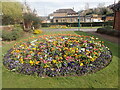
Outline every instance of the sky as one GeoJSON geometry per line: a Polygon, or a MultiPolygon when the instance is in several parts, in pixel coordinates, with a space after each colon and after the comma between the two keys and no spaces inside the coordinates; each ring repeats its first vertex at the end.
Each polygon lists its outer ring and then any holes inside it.
{"type": "MultiPolygon", "coordinates": [[[[46,16],[51,13],[52,13],[58,9],[65,9],[70,8],[75,10],[76,12],[80,10],[84,10],[85,8],[85,4],[86,6],[88,2],[89,6],[89,8],[93,8],[97,7],[99,3],[101,3],[105,5],[106,6],[110,5],[114,3],[115,2],[113,1],[118,2],[118,0],[26,0],[27,3],[33,11],[33,9],[36,9],[38,15],[41,16],[46,16]]],[[[18,1],[24,2],[25,0],[20,0],[18,1]]]]}

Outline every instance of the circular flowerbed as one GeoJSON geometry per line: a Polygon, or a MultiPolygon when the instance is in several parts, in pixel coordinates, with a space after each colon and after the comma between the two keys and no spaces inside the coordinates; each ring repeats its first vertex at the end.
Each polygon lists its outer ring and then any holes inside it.
{"type": "Polygon", "coordinates": [[[46,35],[40,36],[36,39],[33,41],[22,42],[19,44],[15,44],[13,48],[10,49],[4,57],[4,59],[3,63],[6,68],[12,71],[13,71],[29,75],[46,76],[54,77],[55,76],[74,76],[78,75],[78,76],[93,72],[95,72],[107,66],[110,62],[112,58],[112,56],[111,52],[108,47],[105,46],[103,41],[99,41],[98,38],[96,38],[88,36],[80,35],[62,34],[58,34],[56,35],[46,35]]]}

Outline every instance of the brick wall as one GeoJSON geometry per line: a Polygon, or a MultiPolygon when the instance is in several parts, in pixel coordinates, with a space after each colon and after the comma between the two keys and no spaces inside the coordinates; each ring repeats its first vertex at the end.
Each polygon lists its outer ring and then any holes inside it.
{"type": "Polygon", "coordinates": [[[115,13],[115,22],[114,29],[119,30],[120,30],[120,11],[116,12],[115,13]]]}

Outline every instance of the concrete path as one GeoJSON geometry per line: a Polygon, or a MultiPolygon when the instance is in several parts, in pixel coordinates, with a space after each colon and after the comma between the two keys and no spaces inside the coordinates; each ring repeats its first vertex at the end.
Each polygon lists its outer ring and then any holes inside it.
{"type": "MultiPolygon", "coordinates": [[[[97,28],[92,28],[86,29],[83,28],[79,30],[81,31],[85,31],[83,32],[91,33],[91,34],[99,36],[108,41],[118,44],[120,44],[119,38],[107,35],[103,34],[95,33],[96,30],[97,32],[97,28]]],[[[78,31],[78,29],[41,29],[44,31],[78,31]]]]}
{"type": "MultiPolygon", "coordinates": [[[[78,29],[41,29],[44,31],[78,31],[78,29]]],[[[85,32],[92,31],[96,31],[98,29],[96,28],[85,29],[81,28],[83,29],[80,29],[80,31],[87,31],[85,32]]]]}

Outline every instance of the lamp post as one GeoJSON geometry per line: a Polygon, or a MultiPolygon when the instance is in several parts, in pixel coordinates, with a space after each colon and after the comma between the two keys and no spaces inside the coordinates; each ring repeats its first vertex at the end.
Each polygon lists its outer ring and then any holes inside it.
{"type": "Polygon", "coordinates": [[[78,12],[78,31],[80,31],[80,12],[78,12]]]}

